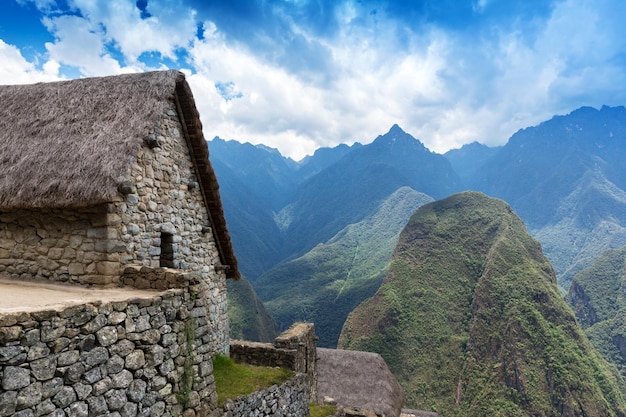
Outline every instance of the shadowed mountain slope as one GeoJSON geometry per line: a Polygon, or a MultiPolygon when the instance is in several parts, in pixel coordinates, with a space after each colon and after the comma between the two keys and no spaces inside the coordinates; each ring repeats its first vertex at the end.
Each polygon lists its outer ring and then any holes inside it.
{"type": "Polygon", "coordinates": [[[355,224],[349,225],[327,242],[321,243],[303,256],[279,265],[259,278],[256,283],[258,294],[281,328],[285,328],[297,321],[315,322],[319,347],[335,347],[343,324],[349,313],[361,302],[375,293],[387,272],[388,265],[399,234],[410,217],[420,205],[431,202],[432,198],[403,186],[386,199],[380,206],[376,213],[355,224]]]}
{"type": "Polygon", "coordinates": [[[472,143],[463,145],[460,149],[454,149],[447,152],[444,155],[450,162],[453,168],[458,175],[465,186],[468,185],[464,183],[477,175],[477,172],[482,166],[485,163],[499,151],[502,147],[490,147],[473,141],[472,143]]]}
{"type": "Polygon", "coordinates": [[[553,220],[559,206],[559,202],[573,192],[579,180],[590,170],[600,170],[608,180],[621,189],[626,189],[626,164],[622,164],[626,157],[626,109],[622,107],[609,107],[605,106],[598,110],[588,107],[582,107],[565,116],[557,116],[534,127],[523,129],[514,134],[503,148],[481,168],[472,182],[473,188],[509,202],[531,228],[540,227],[553,220]]]}
{"type": "Polygon", "coordinates": [[[228,311],[229,321],[229,334],[232,339],[236,339],[272,343],[278,335],[276,324],[257,295],[247,279],[243,276],[240,280],[227,282],[228,311]]]}
{"type": "Polygon", "coordinates": [[[626,246],[619,249],[605,251],[589,268],[578,273],[574,278],[566,299],[573,308],[578,319],[590,339],[599,351],[611,362],[616,364],[624,377],[626,374],[626,246]]]}
{"type": "Polygon", "coordinates": [[[264,271],[269,269],[282,259],[283,236],[274,219],[274,212],[257,197],[255,191],[218,158],[211,158],[220,186],[220,193],[232,238],[233,246],[238,258],[242,275],[253,281],[264,271]]]}
{"type": "Polygon", "coordinates": [[[436,412],[448,416],[626,416],[622,381],[608,367],[591,345],[558,291],[554,273],[538,242],[528,234],[522,222],[505,202],[474,192],[465,192],[421,207],[412,217],[400,236],[387,277],[375,296],[361,304],[348,318],[341,334],[339,347],[381,353],[407,393],[407,406],[436,412]]]}

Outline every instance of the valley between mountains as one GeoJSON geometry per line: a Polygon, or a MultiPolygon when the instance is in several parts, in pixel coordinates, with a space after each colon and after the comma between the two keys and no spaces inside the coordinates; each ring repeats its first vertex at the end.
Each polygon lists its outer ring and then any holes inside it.
{"type": "Polygon", "coordinates": [[[408,406],[455,415],[626,415],[624,373],[626,366],[626,332],[623,303],[626,251],[626,108],[605,106],[600,109],[585,107],[516,132],[503,147],[491,148],[475,143],[442,155],[429,151],[421,142],[396,125],[369,144],[323,148],[299,162],[284,157],[275,149],[216,138],[209,142],[212,163],[218,177],[225,213],[244,280],[228,283],[232,337],[266,341],[296,320],[315,322],[319,346],[353,348],[381,353],[407,393],[408,406]]]}

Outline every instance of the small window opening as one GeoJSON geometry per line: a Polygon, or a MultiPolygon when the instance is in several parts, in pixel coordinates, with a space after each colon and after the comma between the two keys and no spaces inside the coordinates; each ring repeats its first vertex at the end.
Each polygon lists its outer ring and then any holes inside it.
{"type": "Polygon", "coordinates": [[[160,250],[161,248],[160,261],[160,266],[163,267],[174,268],[174,257],[173,238],[173,234],[169,233],[161,233],[161,243],[160,250]]]}

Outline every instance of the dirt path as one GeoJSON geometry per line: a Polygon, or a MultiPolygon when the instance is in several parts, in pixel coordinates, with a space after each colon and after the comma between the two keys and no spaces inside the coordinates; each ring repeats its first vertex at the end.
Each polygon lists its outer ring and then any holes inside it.
{"type": "Polygon", "coordinates": [[[148,298],[160,293],[156,291],[140,290],[128,288],[89,288],[69,285],[33,282],[23,282],[0,277],[0,313],[17,312],[22,311],[26,312],[53,309],[61,309],[66,306],[98,301],[121,301],[132,298],[148,298]]]}

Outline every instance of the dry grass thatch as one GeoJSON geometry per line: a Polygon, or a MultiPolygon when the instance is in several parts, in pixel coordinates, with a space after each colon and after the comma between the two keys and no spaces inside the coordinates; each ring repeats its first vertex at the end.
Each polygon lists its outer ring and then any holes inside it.
{"type": "Polygon", "coordinates": [[[192,156],[208,207],[223,263],[230,266],[227,276],[238,278],[237,265],[224,217],[216,178],[208,158],[208,149],[202,133],[202,127],[191,91],[182,73],[175,71],[153,72],[28,85],[0,86],[0,206],[0,211],[57,207],[84,207],[111,201],[149,131],[160,119],[169,103],[176,100],[192,156]]]}
{"type": "Polygon", "coordinates": [[[0,165],[3,174],[0,180],[0,209],[58,207],[80,207],[110,201],[117,191],[117,187],[149,130],[162,115],[168,100],[173,98],[179,72],[169,71],[27,85],[0,86],[0,165]]]}
{"type": "Polygon", "coordinates": [[[344,350],[317,348],[319,360],[317,364],[318,378],[317,392],[318,402],[322,402],[324,397],[330,397],[337,401],[338,405],[372,411],[379,415],[398,417],[400,414],[405,397],[404,392],[380,355],[374,353],[344,350]]]}

